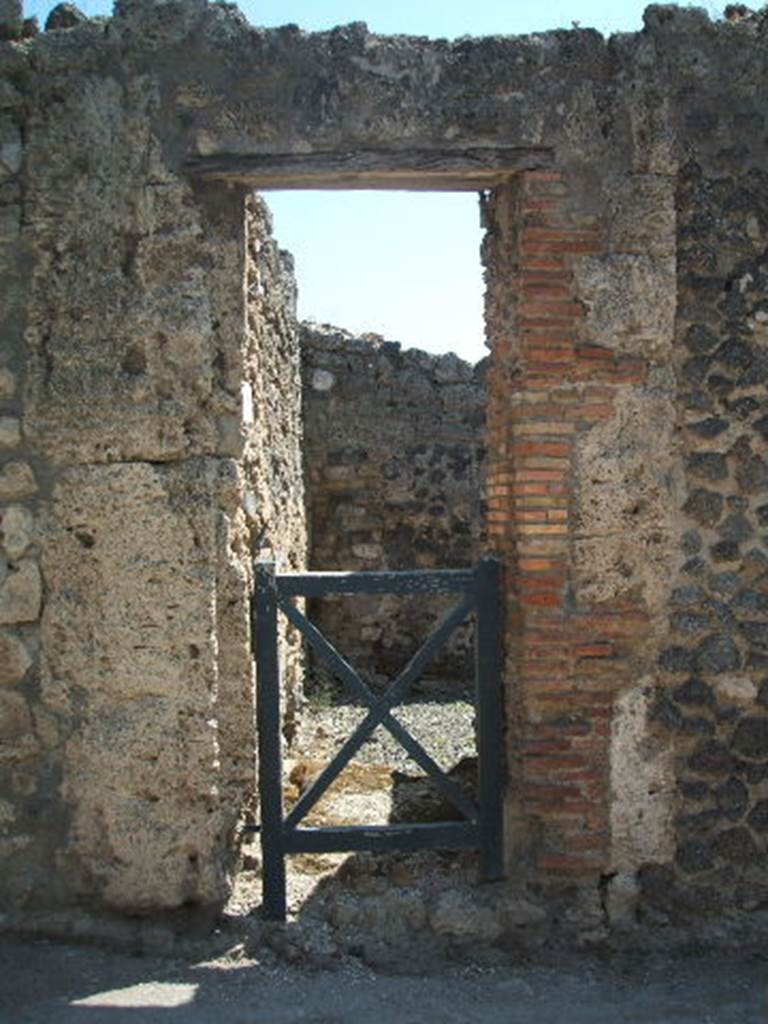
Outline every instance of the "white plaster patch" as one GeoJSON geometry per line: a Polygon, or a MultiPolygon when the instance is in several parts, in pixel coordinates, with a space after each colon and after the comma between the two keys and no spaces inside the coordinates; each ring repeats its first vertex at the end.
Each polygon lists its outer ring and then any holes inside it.
{"type": "Polygon", "coordinates": [[[648,733],[648,713],[652,690],[648,680],[620,695],[615,702],[611,733],[611,869],[620,873],[632,872],[645,862],[672,860],[675,844],[673,820],[675,795],[673,749],[648,733]]]}
{"type": "Polygon", "coordinates": [[[252,425],[254,422],[254,413],[253,390],[249,382],[244,381],[241,386],[241,401],[242,417],[244,425],[252,425]]]}

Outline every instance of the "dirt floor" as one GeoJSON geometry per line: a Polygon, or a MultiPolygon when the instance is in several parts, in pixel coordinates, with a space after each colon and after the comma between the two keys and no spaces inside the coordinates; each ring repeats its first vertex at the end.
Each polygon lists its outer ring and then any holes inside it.
{"type": "Polygon", "coordinates": [[[188,962],[107,952],[86,947],[0,938],[0,1021],[4,1024],[203,1024],[521,1024],[764,1024],[768,1019],[768,960],[761,956],[706,955],[671,958],[660,954],[604,957],[576,956],[496,968],[456,967],[443,973],[420,978],[377,975],[353,961],[341,962],[336,970],[313,972],[299,965],[286,966],[270,956],[260,961],[234,950],[212,961],[188,962]]]}

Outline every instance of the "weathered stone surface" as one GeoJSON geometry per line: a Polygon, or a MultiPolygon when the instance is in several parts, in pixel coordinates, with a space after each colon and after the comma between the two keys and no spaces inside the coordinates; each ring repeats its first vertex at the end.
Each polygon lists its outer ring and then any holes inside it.
{"type": "Polygon", "coordinates": [[[7,574],[0,584],[0,624],[9,624],[33,622],[39,618],[42,600],[42,583],[38,564],[34,560],[25,559],[10,566],[7,574]]]}
{"type": "Polygon", "coordinates": [[[757,686],[749,676],[739,675],[717,677],[714,683],[718,695],[729,701],[734,701],[748,706],[757,696],[757,686]]]}
{"type": "Polygon", "coordinates": [[[734,758],[727,748],[722,743],[715,741],[703,741],[694,750],[687,762],[688,766],[691,770],[705,774],[713,774],[717,775],[730,772],[734,765],[734,758]]]}
{"type": "Polygon", "coordinates": [[[15,560],[21,557],[27,550],[32,542],[34,524],[32,514],[22,506],[9,506],[0,510],[0,546],[11,560],[15,560]]]}
{"type": "Polygon", "coordinates": [[[713,526],[718,522],[722,514],[724,506],[724,497],[717,492],[710,491],[704,488],[698,488],[690,494],[684,506],[684,511],[699,523],[706,526],[713,526]]]}
{"type": "Polygon", "coordinates": [[[21,438],[20,427],[20,422],[17,418],[11,417],[0,417],[0,450],[9,450],[18,446],[21,438]]]}
{"type": "MultiPolygon", "coordinates": [[[[714,24],[701,12],[651,7],[643,33],[605,41],[594,31],[452,42],[375,37],[359,26],[322,34],[251,29],[233,8],[196,2],[119,4],[111,22],[87,23],[3,48],[0,88],[0,263],[4,312],[0,362],[20,383],[4,384],[2,415],[24,423],[25,460],[0,464],[0,501],[31,502],[50,599],[43,631],[43,669],[33,737],[13,745],[15,759],[45,744],[42,802],[23,892],[141,909],[223,899],[234,817],[252,797],[252,688],[247,615],[251,549],[267,555],[286,543],[293,568],[302,534],[296,405],[295,346],[275,249],[261,246],[261,216],[245,195],[269,160],[295,168],[386,153],[481,167],[502,157],[544,170],[470,183],[485,193],[488,337],[494,345],[487,438],[495,470],[493,536],[507,560],[510,604],[508,660],[515,726],[548,728],[553,709],[590,736],[583,777],[553,760],[546,777],[598,804],[581,836],[590,873],[607,872],[612,842],[631,876],[638,850],[661,867],[644,870],[643,897],[660,913],[724,907],[752,870],[744,831],[718,839],[719,889],[676,884],[672,852],[690,837],[684,830],[721,828],[740,779],[748,791],[747,821],[764,800],[765,764],[752,704],[768,663],[759,593],[767,578],[763,547],[768,311],[765,34],[762,14],[714,24]],[[658,806],[618,771],[623,757],[646,786],[669,746],[672,761],[704,774],[722,802],[666,826],[658,806]],[[666,693],[663,718],[648,724],[628,679],[675,688],[694,670],[715,694],[688,714],[666,693]],[[533,647],[564,653],[548,671],[555,695],[533,674],[533,647]],[[696,594],[667,612],[669,593],[696,584],[696,594]],[[609,754],[604,721],[614,700],[616,715],[609,754]],[[630,819],[635,802],[657,850],[630,819]],[[542,521],[543,507],[566,517],[542,521]]],[[[394,551],[425,562],[466,533],[442,529],[455,513],[449,490],[426,509],[433,531],[403,530],[394,551]]],[[[424,503],[453,455],[433,466],[413,452],[385,483],[393,503],[424,503]]],[[[339,531],[363,564],[391,554],[354,500],[339,519],[339,531]]],[[[530,863],[540,866],[538,836],[557,848],[559,811],[543,805],[518,823],[530,863]]],[[[338,496],[364,479],[370,466],[343,440],[323,483],[338,496]]],[[[434,364],[451,416],[466,410],[468,379],[451,359],[434,364]]],[[[334,386],[312,392],[328,408],[342,392],[343,372],[329,367],[334,386]]],[[[19,4],[3,0],[2,32],[19,36],[19,4]]],[[[22,892],[15,872],[1,872],[2,897],[22,892]]],[[[3,587],[19,573],[11,558],[3,587]]]]}
{"type": "MultiPolygon", "coordinates": [[[[582,300],[587,306],[585,321],[586,336],[596,343],[628,354],[660,357],[666,353],[671,345],[673,335],[674,303],[670,286],[675,277],[674,259],[642,254],[612,253],[593,257],[577,264],[577,286],[582,300]]],[[[671,217],[664,226],[671,246],[673,221],[671,217]]]]}
{"type": "Polygon", "coordinates": [[[35,493],[37,486],[32,469],[27,463],[14,461],[6,463],[0,466],[0,501],[11,501],[27,497],[35,493]]]}
{"type": "Polygon", "coordinates": [[[489,907],[480,905],[467,894],[459,890],[448,889],[439,895],[430,915],[430,926],[439,935],[443,935],[459,941],[474,942],[492,942],[502,934],[502,925],[498,915],[489,907]]]}
{"type": "Polygon", "coordinates": [[[713,634],[700,642],[696,647],[695,658],[697,667],[701,672],[717,674],[737,670],[741,665],[741,657],[737,645],[730,637],[719,634],[713,634]]]}
{"type": "Polygon", "coordinates": [[[358,929],[364,933],[372,933],[391,938],[397,935],[418,930],[424,927],[428,918],[423,897],[418,891],[394,889],[371,896],[354,896],[350,894],[336,902],[332,911],[333,924],[345,929],[358,929]]]}
{"type": "Polygon", "coordinates": [[[668,672],[674,673],[689,672],[694,666],[694,660],[693,653],[686,648],[678,645],[663,649],[660,653],[658,661],[660,668],[668,672]]]}
{"type": "MultiPolygon", "coordinates": [[[[296,291],[292,260],[271,237],[271,217],[264,201],[253,195],[246,202],[247,343],[242,361],[247,395],[242,414],[246,440],[242,464],[246,487],[242,503],[256,558],[277,558],[280,571],[299,571],[306,567],[308,530],[304,484],[301,359],[298,326],[295,319],[296,291]]],[[[282,680],[287,731],[293,730],[293,719],[301,703],[301,689],[304,670],[304,647],[296,631],[281,623],[282,680]]],[[[228,730],[232,733],[231,749],[252,750],[252,729],[239,710],[240,701],[236,699],[228,716],[228,730]]],[[[241,756],[238,769],[248,775],[250,771],[246,757],[241,756]]],[[[245,668],[234,664],[230,674],[233,678],[245,668]]],[[[239,598],[241,614],[247,613],[242,592],[239,598]]]]}
{"type": "Polygon", "coordinates": [[[634,925],[636,921],[636,914],[640,896],[640,886],[635,873],[618,873],[608,881],[605,896],[605,909],[610,926],[624,928],[634,925]]]}
{"type": "Polygon", "coordinates": [[[86,16],[76,5],[69,3],[60,3],[51,9],[45,23],[45,31],[72,28],[87,20],[86,16]]]}
{"type": "MultiPolygon", "coordinates": [[[[104,462],[109,460],[174,460],[207,453],[238,457],[244,443],[239,429],[227,430],[227,423],[240,424],[239,393],[244,342],[244,294],[235,282],[243,281],[242,197],[233,193],[209,204],[194,201],[190,185],[172,174],[164,162],[149,119],[158,99],[149,78],[138,76],[123,88],[107,69],[100,79],[86,77],[68,91],[57,122],[68,125],[64,136],[51,124],[49,136],[36,134],[25,156],[35,170],[33,195],[29,195],[39,256],[30,285],[30,310],[26,335],[29,353],[24,424],[28,441],[57,462],[104,462]],[[57,204],[59,183],[70,175],[66,169],[73,149],[88,155],[87,171],[70,183],[68,203],[57,204]]],[[[40,37],[42,46],[67,50],[76,33],[88,33],[86,24],[70,33],[40,37]]],[[[76,47],[90,49],[94,36],[77,35],[76,47]]]]}
{"type": "Polygon", "coordinates": [[[728,421],[721,417],[708,417],[707,419],[688,424],[686,428],[700,437],[708,439],[716,437],[728,430],[730,425],[728,421]]]}
{"type": "Polygon", "coordinates": [[[744,541],[754,534],[754,529],[748,517],[740,513],[731,513],[719,526],[717,532],[724,540],[739,543],[744,541]]]}
{"type": "MultiPolygon", "coordinates": [[[[210,638],[222,629],[221,615],[227,608],[226,577],[238,555],[228,547],[225,516],[238,506],[233,467],[220,459],[169,466],[128,464],[70,469],[60,477],[53,496],[51,536],[43,554],[46,576],[68,582],[50,593],[43,624],[43,700],[54,712],[59,706],[58,679],[74,679],[86,699],[81,701],[79,729],[67,743],[63,766],[63,790],[74,820],[69,853],[102,879],[102,899],[117,907],[173,907],[190,900],[205,906],[220,900],[225,889],[225,837],[238,805],[229,802],[231,734],[217,730],[217,696],[239,702],[239,714],[248,714],[249,673],[228,680],[224,660],[247,651],[247,628],[226,636],[232,648],[220,657],[210,638]]],[[[237,764],[249,753],[238,751],[237,764]]]]}
{"type": "Polygon", "coordinates": [[[693,324],[687,330],[683,338],[684,343],[694,354],[700,354],[708,352],[718,345],[718,336],[707,324],[693,324]]]}
{"type": "Polygon", "coordinates": [[[22,641],[12,633],[3,629],[0,632],[0,685],[5,685],[17,683],[21,681],[32,662],[30,655],[22,641]]]}
{"type": "Polygon", "coordinates": [[[749,815],[747,820],[752,829],[761,834],[768,833],[768,800],[761,800],[754,806],[749,815]]]}
{"type": "Polygon", "coordinates": [[[732,745],[733,750],[741,756],[755,759],[768,760],[768,717],[749,716],[741,720],[734,734],[732,745]]]}
{"type": "Polygon", "coordinates": [[[0,399],[12,397],[16,390],[16,376],[9,370],[4,368],[0,368],[0,399]]]}
{"type": "Polygon", "coordinates": [[[2,689],[0,693],[0,736],[7,747],[3,752],[3,760],[13,753],[13,742],[28,735],[32,728],[32,720],[27,700],[19,693],[2,689]]]}
{"type": "Polygon", "coordinates": [[[669,452],[673,428],[673,404],[665,397],[629,388],[616,396],[616,417],[596,426],[577,441],[575,456],[576,502],[573,514],[576,597],[587,602],[610,601],[637,588],[652,608],[667,594],[669,579],[668,567],[673,558],[675,539],[675,470],[671,458],[658,452],[669,452]],[[645,426],[650,421],[656,426],[652,436],[645,426]]]}
{"type": "Polygon", "coordinates": [[[759,849],[749,829],[742,827],[730,828],[719,833],[712,842],[712,849],[715,855],[723,859],[738,863],[751,864],[759,855],[759,849]]]}
{"type": "Polygon", "coordinates": [[[16,39],[21,35],[21,31],[23,18],[23,10],[21,0],[0,0],[0,41],[10,39],[16,39]]]}
{"type": "Polygon", "coordinates": [[[652,695],[649,687],[641,685],[618,697],[614,710],[611,740],[611,869],[626,874],[656,856],[670,859],[674,848],[674,786],[673,751],[671,745],[653,739],[649,733],[649,712],[652,695]]]}
{"type": "Polygon", "coordinates": [[[724,785],[718,788],[715,793],[718,808],[722,811],[725,817],[733,820],[737,820],[742,817],[748,806],[749,800],[749,793],[745,784],[735,777],[730,777],[724,785]]]}
{"type": "Polygon", "coordinates": [[[678,847],[675,857],[677,863],[683,871],[690,874],[708,870],[713,867],[714,861],[709,843],[700,839],[693,839],[685,842],[678,847]]]}
{"type": "Polygon", "coordinates": [[[512,896],[501,901],[500,910],[504,924],[508,927],[520,928],[533,927],[543,924],[547,919],[548,915],[546,910],[541,906],[522,897],[512,896]]]}
{"type": "Polygon", "coordinates": [[[768,622],[760,620],[754,621],[744,621],[739,624],[739,629],[751,645],[763,649],[768,649],[768,622]]]}
{"type": "Polygon", "coordinates": [[[727,477],[728,473],[726,460],[723,454],[712,452],[700,452],[689,455],[686,460],[687,470],[695,477],[715,482],[723,480],[727,477]]]}
{"type": "Polygon", "coordinates": [[[697,677],[692,677],[684,683],[674,690],[673,697],[677,702],[688,705],[711,705],[715,703],[715,698],[711,687],[697,677]]]}
{"type": "Polygon", "coordinates": [[[740,556],[740,550],[738,544],[731,541],[721,541],[711,546],[710,553],[712,560],[716,563],[735,562],[739,560],[740,556]]]}

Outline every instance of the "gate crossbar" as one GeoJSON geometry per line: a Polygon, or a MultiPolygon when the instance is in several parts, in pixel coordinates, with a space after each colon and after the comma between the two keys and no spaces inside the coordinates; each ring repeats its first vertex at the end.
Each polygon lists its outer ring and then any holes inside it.
{"type": "Polygon", "coordinates": [[[286,826],[295,826],[324,794],[346,765],[379,725],[383,725],[435,782],[449,801],[469,819],[477,819],[477,808],[458,785],[448,778],[419,742],[390,714],[390,710],[404,699],[410,686],[456,627],[462,623],[473,610],[473,602],[466,598],[444,619],[383,697],[377,699],[356,672],[314,625],[286,599],[278,598],[278,606],[306,637],[318,655],[342,680],[354,696],[360,698],[369,709],[368,713],[313,784],[301,797],[286,819],[286,826]]]}
{"type": "Polygon", "coordinates": [[[263,916],[270,920],[286,919],[285,855],[291,853],[475,848],[480,850],[482,873],[487,879],[502,876],[501,800],[503,747],[499,647],[499,564],[492,558],[482,560],[474,569],[412,572],[276,574],[273,563],[256,565],[256,592],[252,610],[257,669],[258,699],[257,714],[260,766],[261,832],[263,877],[263,916]],[[366,716],[286,817],[283,810],[279,663],[277,645],[277,615],[278,609],[301,631],[321,659],[339,676],[351,694],[364,702],[368,710],[366,716]],[[438,595],[451,592],[462,595],[458,604],[447,614],[382,697],[376,697],[355,670],[291,601],[292,597],[366,593],[438,595]],[[297,827],[379,725],[384,726],[464,815],[465,821],[396,825],[325,828],[297,827]],[[474,611],[476,618],[475,652],[479,799],[476,805],[390,712],[401,701],[454,629],[474,611]]]}

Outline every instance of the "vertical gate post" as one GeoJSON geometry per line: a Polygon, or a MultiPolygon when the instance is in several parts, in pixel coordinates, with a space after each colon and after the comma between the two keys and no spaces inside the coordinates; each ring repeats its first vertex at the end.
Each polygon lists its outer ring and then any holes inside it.
{"type": "Polygon", "coordinates": [[[502,811],[504,780],[504,755],[503,706],[500,647],[502,624],[500,602],[501,565],[495,557],[485,557],[476,565],[475,572],[477,630],[475,647],[476,671],[477,742],[478,746],[480,823],[480,856],[482,877],[487,880],[504,877],[502,811]]]}
{"type": "Polygon", "coordinates": [[[257,722],[259,761],[260,831],[262,854],[263,917],[268,920],[284,921],[286,914],[286,879],[283,837],[283,811],[280,692],[277,621],[277,595],[274,563],[261,563],[256,566],[252,632],[255,642],[257,681],[257,722]]]}

